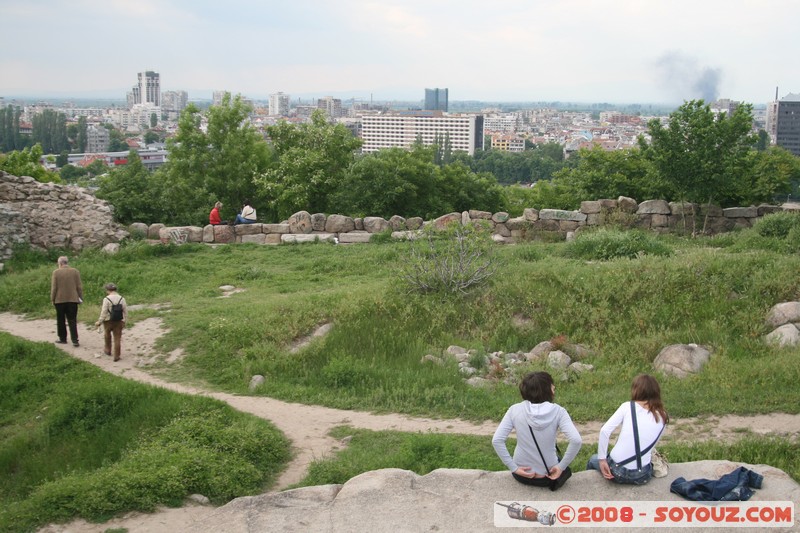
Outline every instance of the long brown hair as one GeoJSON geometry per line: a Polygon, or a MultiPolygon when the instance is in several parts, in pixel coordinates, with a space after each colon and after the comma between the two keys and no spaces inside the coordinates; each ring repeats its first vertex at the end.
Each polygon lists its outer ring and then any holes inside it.
{"type": "Polygon", "coordinates": [[[654,416],[657,422],[663,420],[665,425],[669,421],[669,417],[665,409],[661,396],[660,386],[654,377],[646,374],[641,374],[634,378],[631,388],[631,399],[634,401],[642,401],[647,403],[647,408],[654,416]]]}

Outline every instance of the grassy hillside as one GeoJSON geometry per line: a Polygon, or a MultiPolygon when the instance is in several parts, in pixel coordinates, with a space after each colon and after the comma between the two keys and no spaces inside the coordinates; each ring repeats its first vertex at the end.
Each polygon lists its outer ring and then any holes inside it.
{"type": "MultiPolygon", "coordinates": [[[[699,343],[713,348],[711,361],[700,375],[682,380],[660,376],[665,402],[672,417],[800,411],[798,348],[776,349],[763,344],[765,313],[776,303],[800,299],[800,257],[791,235],[750,230],[738,234],[696,239],[593,234],[573,244],[532,243],[493,248],[499,269],[489,285],[465,296],[412,294],[400,279],[400,268],[409,261],[409,242],[360,245],[224,246],[152,246],[142,242],[127,243],[115,257],[90,250],[70,260],[82,272],[86,299],[78,318],[88,323],[97,319],[105,282],[115,281],[130,304],[169,304],[169,311],[139,310],[131,315],[133,322],[158,313],[169,328],[160,345],[165,352],[181,346],[187,355],[181,365],[159,369],[171,379],[204,383],[206,387],[246,394],[251,375],[264,374],[267,382],[256,394],[327,406],[495,421],[520,397],[515,385],[498,383],[484,389],[466,386],[454,363],[442,366],[419,363],[423,356],[456,344],[482,352],[528,350],[542,341],[560,337],[590,347],[595,371],[558,384],[556,400],[578,421],[605,419],[628,396],[631,377],[650,370],[660,348],[673,343],[699,343]],[[332,331],[295,354],[289,347],[323,323],[333,323],[332,331]],[[244,290],[224,299],[218,287],[228,284],[244,290]]],[[[151,509],[158,504],[178,504],[190,492],[201,492],[218,502],[265,489],[288,458],[288,443],[270,426],[205,398],[190,398],[127,382],[63,355],[52,346],[24,342],[0,334],[0,486],[0,529],[22,530],[44,522],[79,516],[100,519],[128,509],[151,509]]],[[[305,484],[341,482],[362,471],[387,466],[408,468],[422,473],[438,467],[501,468],[486,439],[452,436],[406,436],[341,429],[338,433],[355,435],[348,451],[314,466],[305,484]],[[395,454],[374,453],[391,447],[395,454]]],[[[0,310],[53,318],[48,282],[59,251],[42,254],[20,250],[0,276],[0,310]]],[[[715,457],[775,464],[798,478],[797,460],[782,464],[781,457],[796,456],[797,442],[746,438],[738,444],[667,445],[672,461],[715,457]]],[[[545,367],[538,363],[519,366],[514,375],[545,367]]]]}
{"type": "MultiPolygon", "coordinates": [[[[798,412],[800,404],[798,349],[775,350],[763,344],[765,314],[775,303],[800,299],[800,256],[751,231],[708,240],[658,239],[673,252],[668,256],[645,255],[604,261],[571,258],[568,244],[526,244],[495,249],[499,269],[490,286],[463,297],[409,294],[398,280],[398,267],[407,261],[408,243],[346,246],[318,245],[206,247],[199,245],[157,247],[135,242],[113,257],[90,251],[71,261],[82,273],[88,296],[78,318],[90,322],[96,318],[104,282],[114,280],[130,303],[171,303],[171,311],[162,314],[170,332],[163,338],[163,350],[183,347],[188,355],[180,369],[169,369],[172,379],[201,380],[216,388],[245,394],[252,374],[267,375],[266,385],[257,393],[288,400],[339,407],[476,419],[497,419],[518,396],[516,386],[500,384],[480,390],[466,385],[454,365],[422,365],[419,360],[427,353],[439,354],[451,343],[488,352],[528,350],[541,341],[560,336],[592,348],[595,371],[559,386],[556,400],[566,406],[577,420],[602,419],[628,396],[628,383],[636,373],[653,370],[651,364],[661,348],[671,343],[698,343],[713,348],[712,360],[701,375],[682,380],[664,377],[661,381],[668,408],[676,416],[733,413],[798,412]],[[327,321],[335,326],[329,334],[298,353],[288,353],[292,343],[327,321]],[[245,290],[228,298],[218,298],[225,283],[245,290]]],[[[42,316],[53,316],[48,300],[50,265],[22,259],[0,278],[0,309],[42,316]]],[[[543,366],[520,366],[519,373],[543,366]]]]}

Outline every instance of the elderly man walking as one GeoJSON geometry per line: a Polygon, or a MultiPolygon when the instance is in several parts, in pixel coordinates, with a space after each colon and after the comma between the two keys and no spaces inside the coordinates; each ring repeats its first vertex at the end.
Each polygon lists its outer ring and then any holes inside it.
{"type": "Polygon", "coordinates": [[[57,344],[67,344],[67,331],[65,320],[69,325],[69,331],[73,346],[78,347],[79,343],[77,327],[77,320],[78,304],[82,303],[83,290],[79,270],[69,266],[67,256],[60,256],[58,260],[58,268],[53,271],[51,279],[51,300],[56,309],[57,319],[57,331],[58,337],[57,344]]]}

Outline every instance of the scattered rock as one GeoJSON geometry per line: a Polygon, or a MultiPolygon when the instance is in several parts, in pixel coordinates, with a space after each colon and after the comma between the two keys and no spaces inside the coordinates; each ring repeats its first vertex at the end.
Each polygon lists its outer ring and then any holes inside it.
{"type": "Polygon", "coordinates": [[[548,354],[555,349],[554,345],[549,341],[543,341],[537,345],[527,354],[526,359],[529,361],[534,361],[539,360],[543,358],[548,354]]]}
{"type": "Polygon", "coordinates": [[[800,330],[793,324],[784,324],[766,335],[765,339],[768,344],[779,347],[785,347],[796,346],[800,341],[800,330]]]}
{"type": "Polygon", "coordinates": [[[477,376],[473,376],[466,380],[466,384],[475,387],[481,387],[485,386],[489,384],[488,380],[482,377],[477,376]]]}
{"type": "Polygon", "coordinates": [[[766,322],[768,327],[773,328],[777,328],[785,324],[800,322],[800,302],[787,302],[776,304],[769,312],[766,322]]]}
{"type": "Polygon", "coordinates": [[[655,369],[667,374],[682,378],[698,373],[709,360],[711,352],[704,347],[693,344],[675,344],[663,348],[656,358],[653,364],[655,369]]]}
{"type": "Polygon", "coordinates": [[[585,373],[586,372],[590,372],[594,370],[594,365],[579,362],[575,362],[571,364],[567,368],[577,374],[585,373]]]}
{"type": "Polygon", "coordinates": [[[114,255],[118,253],[121,246],[117,243],[107,243],[102,249],[103,252],[109,255],[114,255]]]}
{"type": "Polygon", "coordinates": [[[250,392],[254,391],[263,384],[265,383],[265,377],[261,375],[254,375],[251,379],[248,388],[250,392]]]}
{"type": "Polygon", "coordinates": [[[559,370],[563,370],[567,368],[570,364],[572,362],[570,358],[567,354],[560,350],[556,350],[551,352],[548,354],[547,363],[549,367],[559,370]]]}
{"type": "Polygon", "coordinates": [[[210,500],[206,496],[199,494],[193,494],[188,497],[188,500],[192,501],[201,505],[210,505],[210,500]]]}

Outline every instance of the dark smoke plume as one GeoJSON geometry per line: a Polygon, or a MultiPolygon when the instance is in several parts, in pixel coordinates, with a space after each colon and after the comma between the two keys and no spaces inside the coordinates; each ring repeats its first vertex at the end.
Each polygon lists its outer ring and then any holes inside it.
{"type": "Polygon", "coordinates": [[[656,66],[662,86],[669,93],[670,97],[681,100],[703,99],[707,104],[715,101],[719,95],[719,86],[722,74],[721,69],[708,67],[701,67],[696,59],[679,52],[667,52],[656,61],[656,66]]]}

